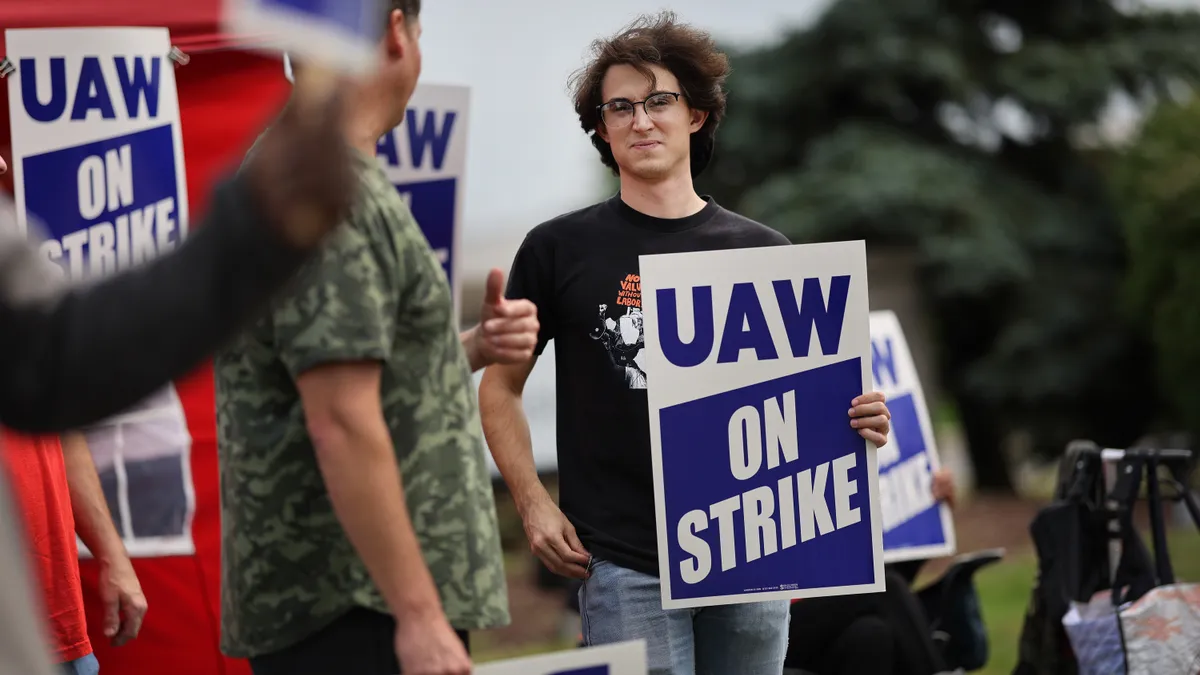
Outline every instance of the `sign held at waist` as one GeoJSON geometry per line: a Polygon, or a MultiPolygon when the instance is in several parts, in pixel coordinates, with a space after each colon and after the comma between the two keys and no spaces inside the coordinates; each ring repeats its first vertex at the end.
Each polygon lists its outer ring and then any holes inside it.
{"type": "Polygon", "coordinates": [[[664,608],[674,608],[882,591],[882,532],[875,451],[850,425],[850,402],[871,388],[865,244],[859,242],[801,246],[783,246],[641,257],[640,283],[645,325],[645,353],[664,608]]]}

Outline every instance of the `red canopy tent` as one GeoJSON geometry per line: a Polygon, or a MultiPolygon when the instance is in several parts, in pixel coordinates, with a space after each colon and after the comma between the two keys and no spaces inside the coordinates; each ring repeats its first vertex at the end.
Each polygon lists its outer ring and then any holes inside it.
{"type": "MultiPolygon", "coordinates": [[[[173,43],[191,57],[190,64],[176,69],[192,226],[200,226],[212,182],[236,166],[243,152],[275,112],[289,90],[279,61],[242,50],[253,42],[252,36],[223,34],[219,19],[221,0],[191,0],[187,3],[151,0],[0,0],[0,28],[107,26],[152,26],[169,28],[173,43]]],[[[196,505],[192,529],[196,555],[133,560],[150,608],[139,638],[126,646],[113,649],[99,631],[102,615],[96,592],[97,570],[90,560],[81,564],[91,640],[104,675],[250,675],[246,662],[223,658],[219,652],[220,533],[215,418],[211,369],[206,365],[177,384],[193,440],[191,459],[196,505]]],[[[11,146],[7,86],[0,87],[0,154],[7,156],[11,146]]],[[[0,31],[0,55],[4,54],[3,31],[0,31]]]]}

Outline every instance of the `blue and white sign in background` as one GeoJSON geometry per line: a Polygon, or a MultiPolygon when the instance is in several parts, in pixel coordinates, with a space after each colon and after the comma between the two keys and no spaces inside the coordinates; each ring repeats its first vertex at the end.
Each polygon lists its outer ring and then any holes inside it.
{"type": "Polygon", "coordinates": [[[41,251],[74,280],[91,278],[140,264],[181,244],[188,232],[188,207],[179,110],[168,30],[157,28],[91,28],[87,29],[27,29],[6,31],[8,55],[18,70],[9,80],[14,176],[19,223],[26,228],[29,214],[50,230],[41,251]]]}
{"type": "MultiPolygon", "coordinates": [[[[7,54],[17,71],[8,78],[15,190],[19,226],[37,240],[48,265],[74,282],[97,278],[144,263],[179,246],[188,234],[188,207],[178,99],[168,30],[160,28],[85,28],[6,30],[7,54]]],[[[195,508],[190,459],[192,440],[180,399],[171,384],[127,411],[83,430],[116,525],[131,556],[189,555],[195,551],[190,529],[195,508]]]]}
{"type": "Polygon", "coordinates": [[[226,31],[234,34],[262,36],[261,44],[266,44],[273,51],[291,52],[343,71],[364,72],[375,64],[385,16],[384,0],[223,0],[223,24],[226,31]]]}
{"type": "Polygon", "coordinates": [[[556,653],[489,663],[476,666],[473,672],[477,675],[646,675],[648,671],[646,642],[641,640],[594,647],[564,651],[556,653]]]}
{"type": "Polygon", "coordinates": [[[468,127],[469,88],[460,86],[420,84],[411,99],[403,123],[381,138],[377,147],[377,157],[386,174],[408,204],[444,268],[454,292],[456,313],[459,305],[461,283],[457,272],[468,127]]]}
{"type": "Polygon", "coordinates": [[[935,502],[932,493],[932,475],[940,467],[930,416],[915,366],[898,319],[892,311],[877,311],[870,314],[873,388],[885,394],[891,416],[891,432],[887,443],[878,452],[879,476],[883,518],[885,559],[887,563],[952,555],[956,548],[954,527],[949,507],[935,502]]]}
{"type": "Polygon", "coordinates": [[[875,449],[850,426],[850,401],[870,389],[871,373],[865,244],[852,242],[645,256],[640,258],[647,381],[663,601],[664,609],[884,591],[881,520],[875,449]]]}

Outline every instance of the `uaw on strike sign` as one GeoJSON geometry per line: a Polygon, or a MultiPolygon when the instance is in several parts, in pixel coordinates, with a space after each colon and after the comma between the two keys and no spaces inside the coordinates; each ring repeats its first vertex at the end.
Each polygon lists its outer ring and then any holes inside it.
{"type": "MultiPolygon", "coordinates": [[[[7,52],[17,71],[8,78],[15,187],[19,224],[40,241],[40,250],[47,262],[76,283],[138,266],[179,246],[188,233],[188,209],[178,101],[168,30],[156,28],[8,29],[7,52]]],[[[184,555],[194,553],[191,525],[195,499],[190,472],[191,438],[182,406],[173,386],[169,386],[124,413],[84,430],[114,521],[132,556],[184,555]]]]}
{"type": "Polygon", "coordinates": [[[459,302],[461,284],[457,269],[461,224],[468,122],[469,89],[461,86],[420,84],[410,100],[403,123],[384,135],[377,144],[377,157],[385,173],[408,205],[441,263],[453,290],[456,308],[459,302]]]}
{"type": "Polygon", "coordinates": [[[852,399],[871,389],[871,368],[865,247],[863,241],[649,256],[640,258],[648,395],[664,608],[673,608],[884,591],[882,528],[875,449],[851,427],[848,413],[852,399]]]}
{"type": "MultiPolygon", "coordinates": [[[[457,270],[461,230],[470,89],[461,85],[419,84],[411,97],[401,124],[385,133],[377,142],[376,157],[383,171],[413,214],[428,242],[441,263],[451,288],[457,314],[461,296],[461,280],[457,270]]],[[[284,54],[284,71],[288,81],[295,83],[290,55],[284,54]]]]}
{"type": "Polygon", "coordinates": [[[116,29],[90,28],[9,30],[6,34],[8,55],[17,67],[9,92],[16,199],[21,224],[29,213],[49,229],[49,240],[42,245],[43,253],[75,281],[129,268],[177,246],[187,234],[187,206],[179,111],[167,29],[116,29]]]}
{"type": "Polygon", "coordinates": [[[930,416],[914,363],[898,319],[892,311],[871,312],[872,373],[875,390],[886,394],[891,418],[891,430],[887,444],[878,453],[884,536],[885,563],[953,555],[956,547],[950,509],[944,504],[935,503],[932,493],[932,477],[939,463],[930,416]]]}

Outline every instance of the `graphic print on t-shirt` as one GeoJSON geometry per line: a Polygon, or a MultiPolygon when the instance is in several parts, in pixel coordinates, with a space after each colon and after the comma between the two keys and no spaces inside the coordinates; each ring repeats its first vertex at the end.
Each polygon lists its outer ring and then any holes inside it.
{"type": "Polygon", "coordinates": [[[605,347],[614,368],[619,372],[630,389],[646,389],[646,375],[642,365],[644,341],[641,302],[640,275],[628,273],[620,282],[614,306],[610,312],[610,304],[600,303],[597,320],[598,325],[589,335],[605,347]]]}

